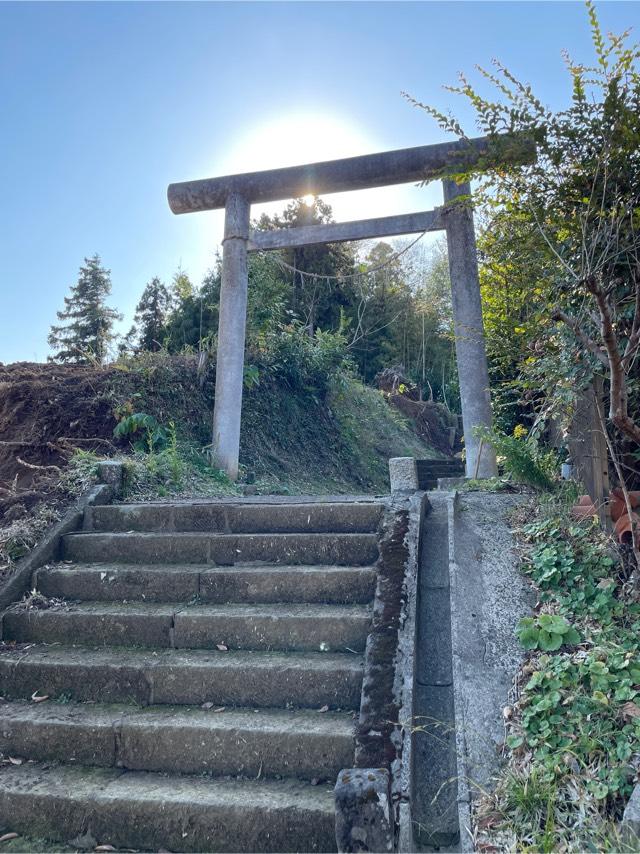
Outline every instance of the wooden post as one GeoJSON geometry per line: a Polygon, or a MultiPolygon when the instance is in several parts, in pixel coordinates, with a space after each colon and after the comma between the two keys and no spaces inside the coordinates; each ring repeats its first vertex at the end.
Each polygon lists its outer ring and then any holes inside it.
{"type": "Polygon", "coordinates": [[[212,451],[215,462],[232,480],[236,480],[238,475],[241,415],[244,371],[244,355],[248,280],[247,253],[250,219],[250,203],[240,195],[231,193],[226,202],[219,318],[215,399],[213,423],[212,451]]]}
{"type": "MultiPolygon", "coordinates": [[[[457,203],[442,211],[446,227],[451,284],[456,356],[460,389],[466,458],[466,476],[484,478],[496,476],[497,472],[495,453],[490,445],[474,435],[474,428],[480,425],[491,429],[492,423],[488,370],[484,334],[473,217],[470,203],[457,203]]],[[[450,180],[444,180],[443,185],[445,204],[451,203],[461,196],[470,196],[471,190],[469,183],[458,184],[450,180]]]]}

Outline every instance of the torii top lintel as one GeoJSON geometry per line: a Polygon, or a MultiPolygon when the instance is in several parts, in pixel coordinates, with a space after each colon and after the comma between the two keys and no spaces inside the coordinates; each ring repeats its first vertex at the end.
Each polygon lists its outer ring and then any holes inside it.
{"type": "Polygon", "coordinates": [[[487,170],[499,165],[528,163],[535,161],[535,144],[527,136],[503,134],[492,137],[481,137],[377,153],[342,159],[256,172],[170,184],[168,188],[168,202],[173,213],[178,214],[223,208],[230,194],[238,194],[250,203],[269,202],[301,197],[308,194],[324,194],[429,180],[446,177],[480,167],[487,170]]]}

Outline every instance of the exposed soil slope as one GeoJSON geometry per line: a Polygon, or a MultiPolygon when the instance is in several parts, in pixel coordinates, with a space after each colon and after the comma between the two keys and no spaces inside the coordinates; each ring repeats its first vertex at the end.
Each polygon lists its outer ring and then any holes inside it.
{"type": "MultiPolygon", "coordinates": [[[[95,451],[106,456],[127,451],[129,445],[113,439],[113,430],[124,412],[148,412],[164,425],[174,422],[180,438],[200,449],[210,441],[214,380],[213,374],[198,378],[196,357],[147,356],[124,365],[103,368],[27,363],[0,366],[0,519],[7,514],[10,521],[56,490],[61,471],[76,448],[95,451]]],[[[265,478],[286,484],[294,491],[385,491],[387,458],[394,455],[433,456],[433,452],[402,417],[388,407],[381,394],[343,376],[324,397],[311,390],[293,393],[265,375],[257,387],[245,391],[240,461],[247,481],[265,478]]]]}

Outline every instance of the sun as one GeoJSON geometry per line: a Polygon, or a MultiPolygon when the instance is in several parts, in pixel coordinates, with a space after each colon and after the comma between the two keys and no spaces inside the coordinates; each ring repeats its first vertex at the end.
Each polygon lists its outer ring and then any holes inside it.
{"type": "MultiPolygon", "coordinates": [[[[384,149],[383,145],[364,129],[345,117],[320,113],[295,112],[256,125],[237,140],[218,174],[230,174],[264,170],[362,155],[384,149]]],[[[339,193],[324,197],[331,205],[336,220],[357,219],[371,215],[371,192],[388,196],[397,192],[394,187],[380,190],[339,193]]],[[[280,212],[286,204],[285,200],[263,205],[255,205],[256,214],[264,212],[270,214],[280,212]]],[[[312,207],[317,197],[315,193],[309,193],[303,199],[305,205],[312,207]]],[[[374,202],[373,208],[393,212],[386,203],[377,206],[374,202]]]]}

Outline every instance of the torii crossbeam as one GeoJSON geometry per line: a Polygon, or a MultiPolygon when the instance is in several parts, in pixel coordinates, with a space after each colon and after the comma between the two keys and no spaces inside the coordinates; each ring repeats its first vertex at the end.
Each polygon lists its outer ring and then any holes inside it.
{"type": "Polygon", "coordinates": [[[445,229],[447,236],[455,338],[465,440],[467,476],[488,477],[496,474],[495,456],[490,448],[479,443],[472,428],[480,425],[491,426],[491,410],[472,209],[468,203],[451,204],[458,198],[471,196],[468,182],[458,184],[450,178],[473,169],[487,170],[501,165],[532,162],[535,158],[535,145],[527,138],[503,135],[492,138],[476,138],[285,168],[170,184],[167,191],[170,208],[176,214],[224,208],[225,216],[212,448],[218,465],[235,481],[238,474],[248,279],[247,251],[277,249],[320,243],[348,241],[445,229]],[[250,204],[422,181],[443,180],[445,206],[433,211],[357,221],[262,232],[250,232],[250,204]]]}

